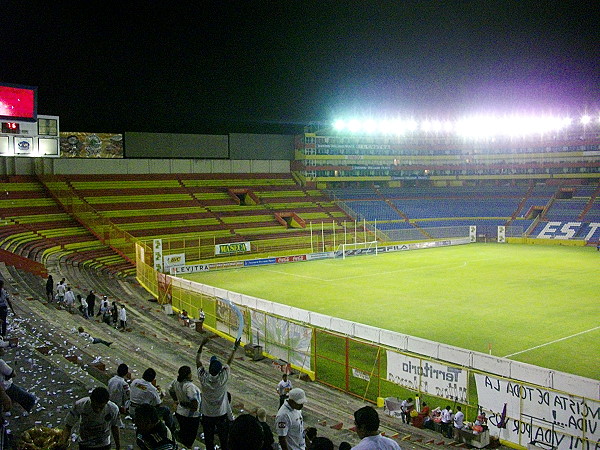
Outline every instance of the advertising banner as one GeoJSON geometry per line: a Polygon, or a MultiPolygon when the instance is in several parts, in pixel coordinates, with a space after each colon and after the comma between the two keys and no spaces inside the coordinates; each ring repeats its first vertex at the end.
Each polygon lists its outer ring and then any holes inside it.
{"type": "Polygon", "coordinates": [[[221,244],[215,245],[215,255],[228,254],[242,253],[246,252],[250,252],[251,248],[250,242],[237,242],[235,243],[231,243],[221,244]]]}
{"type": "Polygon", "coordinates": [[[467,381],[468,375],[467,371],[460,368],[442,363],[422,360],[422,359],[405,355],[388,350],[387,353],[387,380],[391,382],[410,389],[460,402],[466,402],[467,398],[467,381]]]}
{"type": "Polygon", "coordinates": [[[247,260],[243,261],[245,267],[246,266],[253,266],[264,265],[275,264],[276,262],[276,258],[263,258],[259,259],[247,260]]]}
{"type": "Polygon", "coordinates": [[[598,449],[600,437],[600,402],[513,381],[501,379],[481,374],[475,374],[475,378],[479,405],[488,413],[491,434],[497,434],[502,439],[523,446],[534,441],[559,449],[598,449]]]}
{"type": "Polygon", "coordinates": [[[504,226],[498,226],[497,237],[497,242],[501,243],[505,243],[506,242],[505,235],[506,227],[504,226]]]}
{"type": "Polygon", "coordinates": [[[162,239],[153,239],[153,253],[154,269],[162,273],[164,269],[163,266],[163,258],[162,243],[162,239]]]}
{"type": "Polygon", "coordinates": [[[207,271],[211,268],[206,264],[193,264],[190,265],[171,267],[170,270],[171,275],[185,274],[189,273],[193,273],[207,271]]]}
{"type": "Polygon", "coordinates": [[[307,259],[307,255],[294,255],[296,256],[291,256],[277,257],[276,260],[277,263],[282,263],[295,262],[306,261],[307,259]]]}
{"type": "Polygon", "coordinates": [[[555,239],[561,239],[565,240],[570,239],[581,239],[587,241],[593,238],[592,237],[600,227],[600,223],[596,222],[585,223],[581,222],[571,222],[549,221],[539,233],[536,238],[555,239]]]}
{"type": "Polygon", "coordinates": [[[164,256],[164,270],[169,271],[171,267],[176,267],[185,265],[185,255],[186,254],[182,253],[180,254],[176,254],[168,255],[164,256]]]}

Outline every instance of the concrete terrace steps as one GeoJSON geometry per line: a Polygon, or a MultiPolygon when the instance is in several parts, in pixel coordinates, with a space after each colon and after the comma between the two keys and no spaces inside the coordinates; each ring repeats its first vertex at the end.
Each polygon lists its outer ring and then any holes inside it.
{"type": "MultiPolygon", "coordinates": [[[[128,312],[133,315],[131,333],[118,333],[119,340],[109,348],[100,344],[78,347],[81,358],[102,352],[103,361],[108,362],[105,376],[110,375],[116,367],[118,358],[123,358],[135,371],[134,376],[139,376],[147,366],[153,365],[159,376],[159,384],[163,386],[174,378],[180,364],[194,365],[195,347],[200,339],[198,333],[187,327],[183,327],[172,317],[166,316],[156,304],[147,302],[148,295],[140,286],[91,270],[56,265],[49,268],[57,279],[62,275],[76,287],[76,292],[91,287],[111,298],[118,298],[129,305],[128,312]],[[153,330],[159,330],[160,339],[145,332],[147,326],[151,326],[153,330]],[[194,344],[190,349],[181,344],[184,340],[194,344]],[[139,314],[132,314],[135,309],[139,314]]],[[[319,384],[300,380],[294,374],[291,379],[295,386],[305,389],[310,400],[304,411],[305,425],[317,427],[319,435],[329,437],[336,445],[345,440],[354,445],[359,441],[352,429],[352,412],[365,404],[361,400],[319,384]]],[[[266,407],[269,417],[274,417],[279,401],[274,391],[281,374],[268,360],[252,361],[241,356],[242,352],[238,350],[238,356],[232,365],[230,388],[235,406],[251,411],[260,406],[266,407]]],[[[426,442],[432,439],[437,443],[442,442],[441,435],[401,424],[398,420],[381,414],[382,430],[399,441],[403,449],[432,447],[426,442]]],[[[25,300],[30,306],[32,315],[39,314],[45,324],[58,323],[61,330],[68,327],[64,322],[81,321],[85,323],[84,327],[93,335],[112,332],[105,324],[87,321],[83,317],[71,315],[52,306],[44,306],[38,301],[25,300]]],[[[207,346],[204,357],[205,362],[214,353],[224,358],[230,351],[231,343],[222,339],[212,339],[207,346]]],[[[25,274],[20,281],[32,295],[43,295],[43,280],[25,274]]],[[[74,344],[78,344],[81,337],[56,332],[56,341],[67,339],[74,344]]],[[[454,447],[445,443],[434,448],[454,447]]],[[[60,264],[58,260],[53,259],[50,264],[60,264]]],[[[123,445],[132,443],[124,440],[123,445]]]]}

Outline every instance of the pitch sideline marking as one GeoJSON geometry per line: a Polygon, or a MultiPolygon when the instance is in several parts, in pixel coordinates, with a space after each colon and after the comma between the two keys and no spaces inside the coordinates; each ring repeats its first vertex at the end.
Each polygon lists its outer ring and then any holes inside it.
{"type": "Polygon", "coordinates": [[[539,348],[556,343],[562,341],[593,331],[600,329],[600,326],[598,326],[593,328],[564,337],[539,345],[530,348],[517,352],[509,354],[503,357],[506,358],[520,354],[539,348]]]}

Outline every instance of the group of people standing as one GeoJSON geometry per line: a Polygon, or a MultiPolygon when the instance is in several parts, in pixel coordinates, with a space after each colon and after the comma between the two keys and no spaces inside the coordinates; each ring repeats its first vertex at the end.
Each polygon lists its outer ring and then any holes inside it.
{"type": "Polygon", "coordinates": [[[64,306],[65,309],[72,313],[77,302],[79,303],[78,309],[83,316],[87,319],[96,317],[100,317],[103,322],[116,328],[124,330],[127,328],[127,312],[123,304],[119,305],[116,301],[110,303],[107,296],[104,295],[96,312],[96,295],[92,289],[84,298],[81,294],[75,295],[70,286],[66,283],[66,279],[62,278],[55,286],[52,275],[49,275],[46,284],[46,293],[48,302],[52,303],[56,302],[60,306],[64,306]]]}

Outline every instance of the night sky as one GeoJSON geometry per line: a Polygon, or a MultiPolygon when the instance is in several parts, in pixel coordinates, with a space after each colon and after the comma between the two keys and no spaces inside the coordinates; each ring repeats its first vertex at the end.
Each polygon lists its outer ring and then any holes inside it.
{"type": "Polygon", "coordinates": [[[10,1],[0,3],[0,82],[39,86],[39,114],[60,115],[62,131],[118,132],[137,131],[196,133],[218,133],[230,131],[287,132],[311,122],[330,122],[339,117],[372,115],[448,119],[464,114],[488,112],[594,113],[600,111],[600,1],[447,1],[332,1],[310,2],[291,0],[261,2],[244,0],[204,2],[46,2],[10,1]]]}

